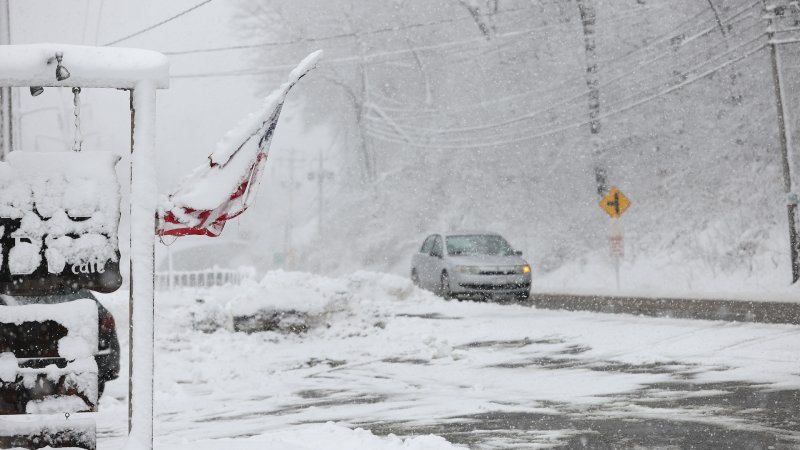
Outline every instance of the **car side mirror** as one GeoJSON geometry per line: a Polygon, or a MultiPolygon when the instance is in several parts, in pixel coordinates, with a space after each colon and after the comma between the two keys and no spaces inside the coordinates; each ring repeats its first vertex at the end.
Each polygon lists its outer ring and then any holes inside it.
{"type": "Polygon", "coordinates": [[[523,252],[519,250],[517,250],[513,252],[515,254],[513,255],[522,256],[523,252]]]}
{"type": "Polygon", "coordinates": [[[442,254],[437,251],[432,251],[430,254],[430,256],[438,258],[442,258],[442,254]]]}

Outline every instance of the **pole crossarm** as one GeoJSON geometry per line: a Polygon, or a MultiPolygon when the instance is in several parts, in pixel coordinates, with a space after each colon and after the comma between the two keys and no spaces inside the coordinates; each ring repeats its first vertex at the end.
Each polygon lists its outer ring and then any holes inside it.
{"type": "Polygon", "coordinates": [[[166,56],[155,51],[126,48],[96,47],[49,43],[25,45],[0,45],[0,86],[11,87],[15,86],[70,87],[134,89],[138,83],[148,82],[158,89],[169,88],[169,62],[166,56]],[[63,66],[69,69],[70,76],[60,82],[56,77],[57,62],[55,58],[56,53],[63,53],[63,66]]]}

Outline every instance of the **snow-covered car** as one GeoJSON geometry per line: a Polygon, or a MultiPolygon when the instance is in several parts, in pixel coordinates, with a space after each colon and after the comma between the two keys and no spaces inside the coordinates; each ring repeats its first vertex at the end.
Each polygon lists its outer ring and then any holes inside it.
{"type": "MultiPolygon", "coordinates": [[[[94,356],[98,371],[98,398],[102,395],[106,382],[118,378],[120,370],[120,349],[114,317],[96,298],[89,290],[81,290],[49,295],[0,295],[0,306],[13,306],[37,304],[58,304],[83,299],[90,299],[96,303],[98,310],[98,349],[94,356]]],[[[40,345],[49,346],[57,346],[57,341],[52,338],[51,331],[46,326],[36,332],[42,336],[25,336],[30,342],[41,341],[40,345]]]]}
{"type": "Polygon", "coordinates": [[[515,251],[507,241],[499,234],[488,232],[461,232],[455,233],[432,234],[425,239],[419,251],[412,256],[411,271],[412,281],[420,287],[431,290],[445,298],[472,299],[479,299],[483,300],[513,298],[523,300],[529,297],[531,282],[531,267],[521,256],[521,251],[515,251]]]}

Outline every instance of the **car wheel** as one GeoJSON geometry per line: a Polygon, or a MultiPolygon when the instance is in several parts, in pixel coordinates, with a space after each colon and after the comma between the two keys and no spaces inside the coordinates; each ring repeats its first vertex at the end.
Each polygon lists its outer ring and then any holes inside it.
{"type": "Polygon", "coordinates": [[[419,277],[417,272],[414,268],[411,273],[411,280],[414,285],[418,287],[420,286],[419,277]]]}
{"type": "Polygon", "coordinates": [[[449,278],[448,274],[444,271],[441,276],[439,294],[446,300],[451,300],[452,296],[450,289],[449,278]]]}

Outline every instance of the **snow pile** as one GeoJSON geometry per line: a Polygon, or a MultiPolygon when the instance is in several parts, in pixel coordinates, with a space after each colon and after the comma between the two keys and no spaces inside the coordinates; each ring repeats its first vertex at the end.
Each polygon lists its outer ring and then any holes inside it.
{"type": "Polygon", "coordinates": [[[96,303],[90,299],[79,299],[68,303],[52,304],[36,304],[17,306],[6,306],[0,307],[0,323],[12,323],[18,325],[28,322],[43,322],[49,320],[55,321],[67,329],[67,336],[59,340],[59,355],[68,359],[92,356],[98,347],[98,309],[96,303]]]}
{"type": "Polygon", "coordinates": [[[119,262],[117,228],[118,228],[120,195],[114,167],[120,157],[108,152],[65,152],[47,153],[13,152],[8,155],[8,163],[0,163],[0,219],[10,219],[19,226],[1,230],[16,241],[8,254],[8,267],[12,275],[29,275],[42,265],[42,248],[48,274],[58,274],[71,266],[74,273],[103,272],[106,262],[119,262]]]}
{"type": "Polygon", "coordinates": [[[36,304],[17,306],[0,306],[0,323],[20,325],[27,323],[54,321],[66,328],[67,334],[58,341],[58,356],[67,360],[67,365],[60,367],[54,363],[41,368],[18,367],[17,358],[33,357],[38,355],[5,353],[0,356],[0,380],[7,383],[20,382],[24,388],[30,390],[43,389],[48,395],[26,405],[27,412],[33,414],[75,412],[90,410],[97,403],[98,391],[98,368],[94,356],[98,348],[98,307],[93,299],[80,299],[68,303],[52,304],[36,304]],[[67,395],[71,392],[78,392],[79,396],[67,395]]]}
{"type": "Polygon", "coordinates": [[[215,450],[223,448],[234,448],[238,450],[258,450],[268,448],[286,450],[351,450],[355,449],[386,450],[443,450],[462,449],[467,447],[457,446],[451,444],[441,437],[430,435],[403,439],[393,435],[382,437],[376,436],[369,431],[360,428],[351,429],[332,423],[309,426],[289,431],[272,432],[245,439],[222,439],[193,442],[187,445],[179,445],[171,447],[177,450],[215,450]]]}
{"type": "Polygon", "coordinates": [[[317,315],[322,312],[346,292],[348,287],[346,280],[329,278],[301,272],[291,272],[275,271],[268,272],[259,283],[245,287],[231,301],[229,306],[233,315],[248,315],[260,310],[295,310],[317,315]]]}
{"type": "Polygon", "coordinates": [[[85,402],[80,397],[74,396],[60,396],[56,395],[46,397],[40,400],[35,400],[29,401],[26,405],[26,413],[38,415],[41,414],[56,414],[68,412],[78,412],[85,411],[87,406],[85,402]]]}
{"type": "Polygon", "coordinates": [[[393,275],[358,272],[349,276],[337,279],[300,272],[270,271],[260,282],[242,286],[239,293],[229,298],[229,290],[220,289],[213,291],[211,300],[199,299],[192,309],[193,328],[208,332],[223,328],[232,331],[265,331],[302,332],[326,322],[331,315],[348,311],[365,302],[402,300],[410,296],[414,289],[410,281],[393,275]]]}
{"type": "Polygon", "coordinates": [[[0,437],[27,436],[38,438],[36,444],[48,446],[38,447],[43,449],[56,448],[63,450],[95,448],[96,436],[95,423],[93,419],[72,418],[66,419],[62,411],[60,414],[46,417],[40,416],[36,417],[24,416],[4,416],[0,422],[0,437]]]}
{"type": "Polygon", "coordinates": [[[16,358],[13,353],[8,352],[0,353],[0,381],[7,383],[11,383],[15,381],[17,376],[18,365],[16,358]]]}

